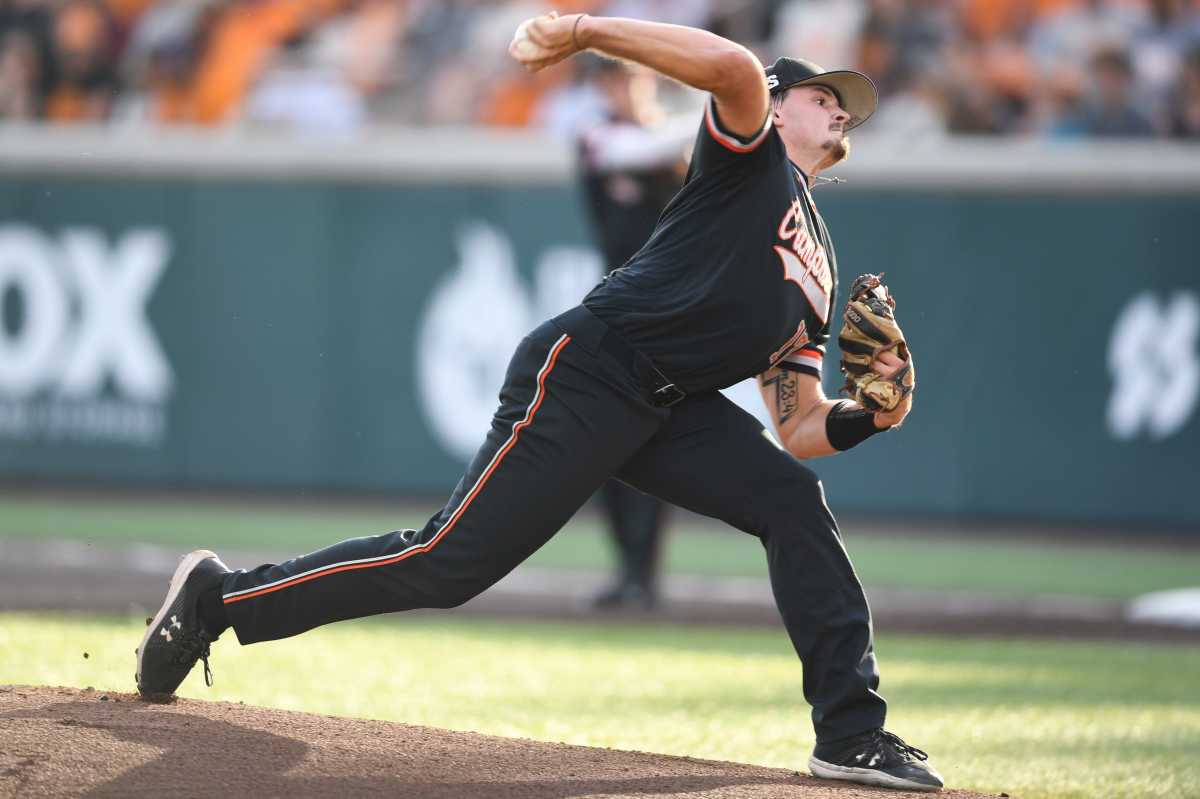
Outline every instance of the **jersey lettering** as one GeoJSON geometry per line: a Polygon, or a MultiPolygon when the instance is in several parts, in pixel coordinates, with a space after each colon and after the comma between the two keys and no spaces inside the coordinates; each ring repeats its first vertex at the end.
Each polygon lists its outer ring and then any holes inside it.
{"type": "Polygon", "coordinates": [[[832,275],[825,250],[810,234],[802,222],[804,217],[800,198],[796,198],[782,218],[777,232],[780,239],[790,243],[791,249],[776,245],[774,249],[781,259],[785,274],[785,280],[790,280],[800,286],[814,311],[823,324],[827,321],[833,282],[832,275]]]}

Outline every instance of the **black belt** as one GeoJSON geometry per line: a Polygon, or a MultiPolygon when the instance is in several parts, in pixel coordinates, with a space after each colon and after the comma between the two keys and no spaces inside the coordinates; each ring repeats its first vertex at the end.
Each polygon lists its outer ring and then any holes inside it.
{"type": "Polygon", "coordinates": [[[656,407],[669,407],[683,400],[687,395],[659,370],[650,359],[627,342],[615,331],[585,307],[580,305],[556,317],[553,322],[585,347],[606,353],[615,359],[635,377],[644,390],[647,401],[656,407]]]}

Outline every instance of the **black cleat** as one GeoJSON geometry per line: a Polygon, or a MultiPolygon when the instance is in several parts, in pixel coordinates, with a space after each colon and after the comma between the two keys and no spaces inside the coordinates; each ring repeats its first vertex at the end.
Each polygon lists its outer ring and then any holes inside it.
{"type": "Polygon", "coordinates": [[[944,785],[943,777],[927,762],[928,755],[921,750],[908,745],[897,736],[882,729],[875,729],[857,736],[825,744],[818,744],[809,760],[810,771],[817,777],[913,791],[939,791],[944,785]]]}
{"type": "Polygon", "coordinates": [[[212,551],[196,550],[185,556],[173,574],[165,600],[155,616],[148,620],[147,631],[138,649],[136,680],[139,692],[144,698],[161,700],[171,696],[198,660],[203,660],[206,684],[212,685],[211,672],[208,665],[209,645],[215,638],[202,626],[198,617],[198,600],[202,591],[221,579],[229,570],[212,551]]]}

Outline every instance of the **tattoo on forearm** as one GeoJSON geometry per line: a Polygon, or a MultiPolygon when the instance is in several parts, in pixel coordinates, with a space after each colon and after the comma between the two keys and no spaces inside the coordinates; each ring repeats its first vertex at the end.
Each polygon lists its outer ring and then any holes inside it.
{"type": "Polygon", "coordinates": [[[782,424],[794,415],[798,409],[798,374],[789,370],[776,369],[771,377],[761,376],[760,381],[763,386],[775,386],[775,404],[777,412],[778,423],[782,424]]]}

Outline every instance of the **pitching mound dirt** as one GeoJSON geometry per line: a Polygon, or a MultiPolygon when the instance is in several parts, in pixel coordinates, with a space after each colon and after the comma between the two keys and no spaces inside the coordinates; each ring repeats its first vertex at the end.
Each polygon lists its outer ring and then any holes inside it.
{"type": "MultiPolygon", "coordinates": [[[[892,799],[930,795],[846,787],[784,770],[739,764],[503,738],[392,723],[320,716],[223,703],[182,700],[166,705],[147,704],[132,695],[63,688],[0,686],[0,797],[207,797],[231,795],[262,797],[359,797],[553,799],[596,797],[653,797],[892,799]]],[[[938,796],[948,799],[981,799],[979,794],[948,790],[938,796]]]]}

